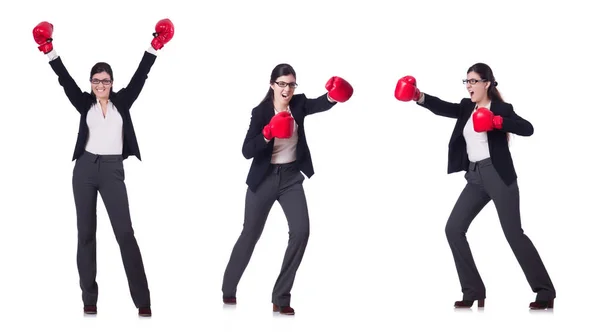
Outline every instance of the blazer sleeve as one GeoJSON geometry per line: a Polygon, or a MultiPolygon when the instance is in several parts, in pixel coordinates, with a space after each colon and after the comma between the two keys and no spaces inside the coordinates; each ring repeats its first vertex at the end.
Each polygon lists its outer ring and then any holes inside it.
{"type": "Polygon", "coordinates": [[[518,115],[514,110],[512,105],[507,103],[506,111],[508,115],[503,116],[502,127],[500,130],[506,132],[515,134],[521,136],[532,136],[534,132],[534,128],[532,124],[528,121],[518,115]]]}
{"type": "Polygon", "coordinates": [[[338,103],[329,101],[327,92],[326,93],[317,98],[307,98],[305,103],[304,112],[305,110],[305,115],[309,115],[326,111],[331,109],[331,108],[338,103]]]}
{"type": "Polygon", "coordinates": [[[118,98],[123,102],[126,108],[130,108],[133,104],[140,94],[148,77],[151,68],[156,60],[157,56],[147,51],[145,51],[141,61],[127,86],[118,91],[117,94],[118,98]]]}
{"type": "Polygon", "coordinates": [[[265,139],[262,133],[263,128],[265,125],[262,120],[262,117],[260,113],[261,109],[260,107],[257,107],[252,110],[250,125],[243,143],[242,152],[243,156],[247,159],[251,159],[261,152],[265,150],[272,141],[268,142],[265,139]]]}
{"type": "Polygon", "coordinates": [[[423,103],[417,103],[417,105],[421,106],[429,110],[436,115],[457,119],[459,117],[461,108],[461,104],[457,103],[453,103],[447,102],[437,97],[429,95],[424,93],[424,98],[423,103]]]}
{"type": "Polygon", "coordinates": [[[71,76],[66,68],[63,63],[61,58],[57,57],[56,59],[50,61],[49,63],[51,67],[58,77],[59,83],[63,88],[67,97],[71,103],[77,110],[80,114],[86,111],[86,106],[91,96],[88,92],[83,92],[71,76]]]}

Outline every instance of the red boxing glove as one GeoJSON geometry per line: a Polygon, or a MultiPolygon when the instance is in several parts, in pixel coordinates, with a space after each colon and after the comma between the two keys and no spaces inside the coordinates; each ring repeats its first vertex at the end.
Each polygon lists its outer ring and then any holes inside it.
{"type": "Polygon", "coordinates": [[[408,102],[412,100],[417,101],[420,97],[420,90],[416,86],[416,79],[411,76],[403,76],[397,83],[395,90],[395,97],[400,101],[408,102]]]}
{"type": "Polygon", "coordinates": [[[154,38],[151,43],[152,47],[156,50],[159,50],[174,37],[174,26],[170,19],[162,19],[157,23],[155,27],[155,31],[153,34],[154,38]]]}
{"type": "Polygon", "coordinates": [[[50,22],[43,21],[34,27],[33,31],[33,35],[35,42],[39,45],[38,49],[45,54],[50,53],[53,49],[52,40],[53,30],[53,26],[50,22]]]}
{"type": "Polygon", "coordinates": [[[474,112],[472,117],[473,121],[474,130],[477,132],[485,132],[490,131],[494,129],[502,129],[503,119],[501,116],[495,116],[490,110],[486,108],[480,107],[474,112]]]}
{"type": "Polygon", "coordinates": [[[333,100],[337,102],[345,102],[350,99],[353,94],[353,88],[347,81],[342,78],[336,76],[332,76],[326,83],[325,87],[329,93],[329,97],[333,100]]]}
{"type": "Polygon", "coordinates": [[[267,140],[271,140],[272,138],[287,139],[291,137],[293,133],[294,127],[294,120],[290,113],[286,111],[282,111],[273,116],[269,124],[266,125],[263,129],[263,135],[267,140]]]}

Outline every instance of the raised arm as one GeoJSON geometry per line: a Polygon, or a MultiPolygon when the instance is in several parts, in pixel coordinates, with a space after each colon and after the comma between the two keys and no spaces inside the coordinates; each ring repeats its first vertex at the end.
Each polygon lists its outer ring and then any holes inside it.
{"type": "Polygon", "coordinates": [[[450,103],[433,96],[422,93],[417,87],[416,79],[413,76],[407,75],[398,80],[395,90],[395,98],[403,102],[416,101],[418,105],[426,108],[436,115],[452,118],[458,118],[460,111],[460,104],[450,103]]]}
{"type": "Polygon", "coordinates": [[[71,76],[53,47],[53,37],[53,26],[51,23],[44,21],[35,26],[32,32],[35,41],[38,45],[39,50],[48,56],[49,60],[49,64],[58,77],[59,84],[63,87],[66,95],[72,104],[80,113],[84,111],[89,98],[89,93],[82,91],[71,76]]]}
{"type": "Polygon", "coordinates": [[[174,32],[174,24],[168,19],[162,19],[156,24],[155,28],[154,37],[149,48],[145,52],[141,61],[138,67],[127,86],[116,93],[128,109],[130,108],[140,94],[144,86],[151,68],[156,60],[157,55],[157,51],[163,48],[165,44],[169,42],[173,38],[174,32]]]}
{"type": "Polygon", "coordinates": [[[424,107],[431,111],[433,113],[437,115],[456,119],[459,117],[460,111],[460,103],[455,103],[447,102],[436,97],[423,93],[422,92],[420,97],[417,101],[417,105],[424,107]]]}
{"type": "Polygon", "coordinates": [[[338,103],[329,97],[328,92],[316,98],[307,98],[305,104],[304,110],[306,115],[314,114],[326,111],[331,109],[331,108],[338,103]]]}
{"type": "Polygon", "coordinates": [[[63,87],[65,93],[72,105],[76,108],[79,113],[85,112],[89,108],[91,97],[90,93],[82,91],[67,70],[63,63],[61,58],[57,55],[55,50],[53,50],[47,54],[50,60],[49,64],[58,77],[59,84],[63,87]]]}
{"type": "Polygon", "coordinates": [[[326,111],[330,109],[339,102],[340,103],[348,101],[352,96],[354,91],[352,85],[342,78],[337,76],[332,76],[327,82],[325,86],[327,93],[317,98],[310,98],[306,100],[305,107],[305,114],[309,115],[326,111]]]}
{"type": "Polygon", "coordinates": [[[128,84],[116,93],[118,97],[124,104],[126,108],[130,108],[140,94],[144,86],[151,68],[156,60],[157,54],[156,50],[151,47],[145,51],[141,61],[128,84]]]}

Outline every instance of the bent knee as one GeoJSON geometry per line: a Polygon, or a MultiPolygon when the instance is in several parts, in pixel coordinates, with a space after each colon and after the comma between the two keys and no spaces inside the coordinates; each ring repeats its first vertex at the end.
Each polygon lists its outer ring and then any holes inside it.
{"type": "Polygon", "coordinates": [[[526,237],[524,231],[520,228],[516,229],[518,228],[512,229],[513,228],[504,230],[504,233],[505,237],[509,243],[512,243],[517,242],[521,240],[525,237],[526,237]]]}
{"type": "Polygon", "coordinates": [[[445,233],[447,238],[450,239],[454,239],[464,237],[466,236],[466,231],[462,227],[458,227],[449,223],[448,223],[445,228],[445,233]]]}
{"type": "Polygon", "coordinates": [[[291,231],[289,232],[290,238],[297,239],[303,241],[308,240],[310,235],[310,231],[307,229],[303,229],[305,230],[297,230],[291,231]]]}

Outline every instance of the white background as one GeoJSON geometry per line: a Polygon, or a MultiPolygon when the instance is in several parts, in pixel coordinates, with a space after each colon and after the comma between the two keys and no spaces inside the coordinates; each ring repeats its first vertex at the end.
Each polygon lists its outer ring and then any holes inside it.
{"type": "Polygon", "coordinates": [[[588,1],[489,2],[467,1],[372,1],[350,4],[346,1],[227,1],[193,4],[182,1],[105,2],[57,1],[14,2],[2,12],[0,156],[1,173],[0,240],[0,329],[14,331],[53,326],[65,331],[152,331],[287,330],[292,331],[366,329],[461,331],[479,327],[491,331],[538,329],[556,331],[592,324],[598,297],[598,196],[597,135],[598,51],[594,51],[598,21],[588,1]],[[475,220],[467,235],[488,291],[486,311],[454,311],[452,304],[462,296],[443,226],[465,182],[462,173],[447,175],[447,145],[455,121],[436,116],[412,103],[401,103],[392,96],[398,78],[413,74],[421,90],[455,103],[467,96],[462,80],[474,62],[487,62],[494,71],[502,94],[518,114],[532,122],[536,133],[531,137],[515,137],[511,149],[519,177],[523,227],[537,247],[558,291],[554,312],[530,313],[527,304],[535,298],[502,232],[492,202],[475,220]],[[98,201],[98,251],[99,315],[84,319],[76,265],[76,219],[71,185],[73,152],[80,118],[62,91],[45,55],[38,51],[30,31],[44,19],[54,24],[54,47],[81,88],[89,91],[89,69],[100,60],[112,64],[116,90],[126,85],[151,41],[156,21],[169,17],[175,24],[175,37],[160,53],[142,93],[131,111],[144,162],[131,158],[124,162],[132,216],[150,284],[154,317],[140,320],[131,300],[119,252],[102,200],[98,201]],[[356,90],[352,100],[306,119],[306,131],[317,174],[305,183],[311,219],[311,238],[291,296],[296,317],[283,317],[271,314],[271,290],[280,268],[287,241],[287,225],[280,207],[276,203],[239,287],[237,308],[223,308],[220,289],[223,271],[242,226],[247,173],[250,163],[240,152],[252,109],[266,93],[271,69],[280,62],[291,63],[298,73],[299,92],[315,98],[325,92],[324,83],[334,74],[349,80],[356,90]]]}

